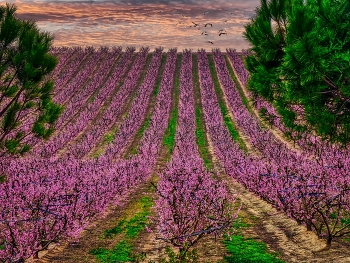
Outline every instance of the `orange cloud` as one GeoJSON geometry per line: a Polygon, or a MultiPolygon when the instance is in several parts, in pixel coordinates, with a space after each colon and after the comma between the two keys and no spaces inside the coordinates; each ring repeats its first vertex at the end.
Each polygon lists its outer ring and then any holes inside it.
{"type": "Polygon", "coordinates": [[[255,4],[258,0],[250,1],[250,7],[243,2],[233,3],[213,0],[200,5],[193,1],[186,3],[175,3],[164,1],[166,3],[156,4],[149,1],[145,4],[140,4],[136,1],[132,4],[107,2],[31,2],[19,1],[15,2],[18,8],[17,14],[20,18],[34,20],[40,29],[54,33],[54,46],[98,46],[102,45],[109,46],[133,46],[137,47],[146,46],[153,48],[161,46],[166,49],[176,47],[180,50],[189,48],[195,51],[199,48],[209,49],[216,48],[223,50],[227,48],[234,48],[238,50],[249,47],[249,43],[243,39],[244,26],[254,13],[255,4]],[[219,36],[218,30],[225,29],[228,34],[219,36]],[[212,23],[213,27],[203,25],[208,22],[212,23]],[[193,22],[199,25],[194,27],[193,22]],[[211,40],[214,44],[207,42],[211,40]],[[205,30],[207,34],[202,34],[205,30]]]}

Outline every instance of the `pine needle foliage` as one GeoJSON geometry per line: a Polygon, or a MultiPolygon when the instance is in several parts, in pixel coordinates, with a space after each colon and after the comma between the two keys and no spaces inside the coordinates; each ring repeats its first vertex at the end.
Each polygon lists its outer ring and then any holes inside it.
{"type": "Polygon", "coordinates": [[[251,75],[247,86],[255,95],[259,95],[274,103],[283,118],[285,125],[292,130],[301,132],[308,128],[314,130],[325,139],[335,142],[340,142],[346,145],[350,140],[350,35],[349,31],[350,23],[350,2],[346,0],[269,0],[261,0],[261,6],[256,9],[256,14],[246,26],[244,36],[252,45],[251,52],[246,59],[246,66],[251,75]],[[302,125],[296,122],[298,113],[292,111],[292,105],[302,105],[304,109],[304,118],[307,122],[302,125]]]}
{"type": "Polygon", "coordinates": [[[43,81],[45,76],[51,72],[57,64],[57,58],[49,53],[53,40],[53,36],[46,32],[41,32],[33,21],[27,20],[20,20],[15,15],[17,8],[15,5],[7,4],[4,6],[0,6],[0,123],[0,154],[12,153],[13,154],[22,154],[30,149],[29,145],[23,143],[23,139],[30,134],[46,139],[51,135],[54,130],[54,124],[62,111],[62,107],[52,101],[52,97],[51,93],[55,84],[50,80],[43,81]],[[28,121],[31,117],[33,121],[28,121]]]}

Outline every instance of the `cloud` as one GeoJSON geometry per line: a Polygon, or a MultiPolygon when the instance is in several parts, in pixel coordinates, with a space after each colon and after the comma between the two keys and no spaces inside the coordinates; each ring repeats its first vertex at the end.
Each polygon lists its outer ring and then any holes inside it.
{"type": "Polygon", "coordinates": [[[241,1],[229,1],[213,0],[209,1],[201,0],[184,1],[150,0],[90,1],[56,1],[42,2],[38,1],[33,2],[25,1],[16,1],[18,16],[23,19],[30,19],[36,21],[40,29],[54,33],[55,38],[54,45],[79,46],[95,45],[120,46],[124,47],[132,45],[138,47],[144,45],[152,47],[162,46],[166,48],[177,47],[181,49],[188,48],[194,49],[218,47],[222,49],[226,47],[231,47],[239,49],[250,46],[243,38],[244,24],[248,22],[248,18],[253,15],[255,7],[259,0],[241,1]],[[219,29],[226,29],[228,34],[219,37],[217,33],[219,29]],[[203,25],[208,22],[213,23],[213,28],[204,28],[203,25]],[[203,28],[193,27],[193,22],[201,24],[203,28]],[[202,30],[210,32],[207,36],[201,35],[202,30]],[[213,41],[214,45],[208,44],[208,40],[213,41]]]}

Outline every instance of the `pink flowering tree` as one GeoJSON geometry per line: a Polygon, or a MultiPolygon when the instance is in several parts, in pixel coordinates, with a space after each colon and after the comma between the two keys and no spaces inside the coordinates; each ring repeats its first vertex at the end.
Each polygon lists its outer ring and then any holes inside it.
{"type": "Polygon", "coordinates": [[[157,212],[158,230],[158,234],[157,238],[166,241],[179,249],[180,257],[186,254],[192,246],[196,244],[203,236],[210,234],[221,235],[225,232],[229,234],[232,229],[232,224],[236,217],[241,207],[235,204],[236,196],[229,192],[225,184],[212,178],[212,174],[199,167],[187,167],[185,168],[168,168],[165,173],[160,175],[160,180],[157,186],[157,192],[158,196],[155,202],[157,212]]]}

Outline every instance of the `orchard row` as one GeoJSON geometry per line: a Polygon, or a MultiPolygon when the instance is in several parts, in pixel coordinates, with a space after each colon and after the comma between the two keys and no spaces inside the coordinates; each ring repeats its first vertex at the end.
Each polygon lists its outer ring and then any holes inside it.
{"type": "MultiPolygon", "coordinates": [[[[172,156],[160,178],[157,189],[158,236],[180,247],[187,243],[195,243],[200,235],[211,233],[222,233],[237,215],[237,209],[224,204],[235,203],[235,193],[230,193],[222,182],[206,169],[195,138],[196,124],[193,73],[193,58],[196,54],[200,88],[200,98],[208,140],[221,168],[252,191],[321,236],[326,236],[329,246],[333,238],[349,233],[350,203],[349,156],[347,151],[325,143],[310,135],[300,138],[296,142],[302,149],[301,153],[289,148],[275,137],[269,129],[264,128],[256,117],[249,112],[234,81],[233,70],[241,83],[246,84],[249,75],[245,69],[240,54],[230,49],[225,53],[215,49],[209,54],[202,50],[195,52],[186,50],[178,54],[175,48],[165,53],[160,47],[151,53],[148,48],[142,48],[136,53],[134,48],[128,48],[123,52],[121,48],[80,49],[59,48],[52,51],[60,60],[51,76],[55,81],[54,101],[64,105],[65,109],[58,121],[55,133],[46,141],[41,141],[34,137],[25,138],[34,150],[22,158],[4,158],[0,164],[0,174],[3,181],[0,185],[0,259],[5,262],[20,262],[44,249],[51,243],[63,238],[76,237],[87,224],[103,213],[109,204],[119,202],[141,183],[149,180],[163,144],[164,135],[169,127],[170,110],[176,85],[179,81],[175,144],[172,156]],[[219,89],[227,101],[226,110],[232,113],[240,131],[259,154],[247,154],[232,138],[219,105],[219,89]],[[145,125],[147,112],[151,112],[148,126],[143,130],[141,138],[136,140],[136,134],[145,125]],[[137,152],[127,158],[123,157],[131,145],[137,144],[137,152]],[[180,72],[176,72],[176,64],[181,59],[180,72]],[[157,79],[161,79],[159,88],[155,89],[157,79]],[[152,94],[157,95],[152,104],[152,94]]],[[[264,107],[274,118],[276,128],[286,131],[274,107],[260,98],[255,98],[257,107],[264,107]]],[[[29,115],[23,115],[20,128],[26,130],[34,119],[29,115]]]]}

